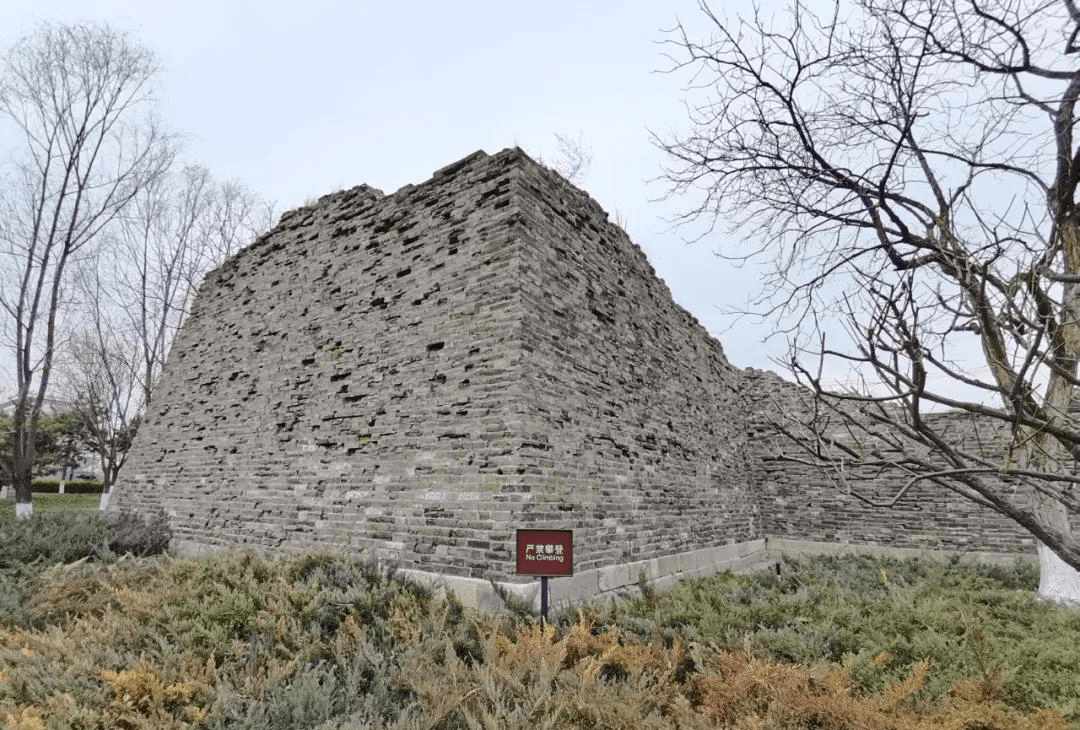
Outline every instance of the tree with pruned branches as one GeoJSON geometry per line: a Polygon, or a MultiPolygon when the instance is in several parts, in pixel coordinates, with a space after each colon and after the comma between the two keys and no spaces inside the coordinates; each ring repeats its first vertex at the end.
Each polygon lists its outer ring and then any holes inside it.
{"type": "Polygon", "coordinates": [[[707,39],[679,24],[666,39],[676,68],[693,72],[689,130],[657,141],[668,154],[667,178],[673,192],[688,197],[687,222],[729,222],[743,233],[748,247],[721,253],[758,260],[767,271],[754,312],[772,315],[791,336],[788,366],[815,397],[804,418],[776,424],[791,457],[811,461],[858,495],[853,476],[891,469],[906,476],[906,486],[932,484],[992,508],[1027,529],[1040,543],[1041,598],[1080,603],[1080,540],[1072,526],[1080,512],[1080,478],[1073,467],[1080,454],[1080,424],[1074,407],[1080,357],[1080,152],[1075,123],[1080,85],[1080,10],[1074,0],[836,0],[826,6],[796,1],[782,13],[728,20],[700,1],[707,39]],[[975,420],[986,437],[975,442],[953,437],[958,415],[975,420]],[[838,385],[837,376],[852,370],[865,379],[860,387],[838,385]]]}

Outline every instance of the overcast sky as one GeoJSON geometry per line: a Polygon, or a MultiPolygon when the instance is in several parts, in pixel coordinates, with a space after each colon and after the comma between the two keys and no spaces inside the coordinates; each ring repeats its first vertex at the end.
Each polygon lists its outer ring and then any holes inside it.
{"type": "MultiPolygon", "coordinates": [[[[740,306],[755,287],[756,277],[713,255],[735,241],[718,234],[691,245],[666,222],[686,201],[658,201],[667,189],[657,181],[664,156],[650,141],[650,130],[665,135],[685,124],[686,74],[662,73],[671,66],[659,42],[678,19],[701,28],[701,16],[694,0],[548,0],[544,3],[491,0],[367,2],[192,0],[174,3],[139,0],[5,0],[0,6],[0,42],[5,48],[41,21],[106,21],[129,32],[158,54],[166,70],[161,80],[164,119],[187,138],[185,161],[206,165],[219,179],[239,179],[283,211],[335,190],[366,182],[389,193],[406,184],[423,182],[437,169],[480,148],[492,153],[514,144],[550,161],[556,154],[556,132],[580,139],[593,154],[589,175],[580,183],[610,214],[618,215],[679,302],[720,340],[734,365],[775,369],[768,356],[783,352],[783,343],[762,344],[768,326],[748,321],[734,325],[722,308],[740,306]]],[[[724,10],[737,13],[739,4],[727,1],[724,10]]]]}

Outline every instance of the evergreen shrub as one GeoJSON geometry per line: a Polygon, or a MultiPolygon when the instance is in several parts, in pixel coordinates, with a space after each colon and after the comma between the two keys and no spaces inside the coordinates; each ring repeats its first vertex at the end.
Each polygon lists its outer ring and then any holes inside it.
{"type": "Polygon", "coordinates": [[[562,611],[542,629],[534,618],[478,613],[359,559],[327,554],[267,558],[250,552],[222,552],[190,560],[168,556],[116,559],[106,550],[105,559],[42,568],[20,616],[0,612],[0,726],[14,730],[53,728],[356,730],[360,728],[463,730],[473,728],[528,729],[755,728],[769,730],[1080,730],[1080,674],[1074,647],[1080,644],[1080,613],[1035,602],[1023,570],[852,559],[798,562],[780,577],[720,575],[614,606],[562,611]]]}
{"type": "Polygon", "coordinates": [[[0,615],[15,624],[25,621],[27,601],[36,589],[39,576],[47,567],[102,555],[108,542],[108,527],[98,514],[75,512],[36,513],[27,519],[16,519],[13,510],[1,510],[0,515],[0,615]]]}
{"type": "Polygon", "coordinates": [[[70,562],[99,554],[109,541],[109,527],[97,513],[71,512],[36,513],[27,519],[16,519],[13,510],[0,511],[0,571],[40,564],[48,565],[70,562]]]}
{"type": "MultiPolygon", "coordinates": [[[[75,479],[64,481],[65,493],[78,494],[100,494],[103,489],[103,485],[99,480],[75,479]]],[[[59,493],[60,480],[56,478],[33,478],[31,486],[33,493],[39,493],[54,494],[59,493]]]]}
{"type": "Polygon", "coordinates": [[[106,515],[106,521],[110,529],[109,548],[117,554],[130,553],[139,556],[161,555],[167,552],[172,535],[168,517],[162,509],[147,516],[124,510],[106,515]]]}

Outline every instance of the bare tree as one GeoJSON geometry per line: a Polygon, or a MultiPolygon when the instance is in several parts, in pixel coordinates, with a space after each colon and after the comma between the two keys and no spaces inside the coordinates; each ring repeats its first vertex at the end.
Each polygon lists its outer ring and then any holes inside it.
{"type": "Polygon", "coordinates": [[[894,499],[907,498],[910,484],[938,484],[1011,518],[1039,539],[1043,598],[1080,603],[1080,542],[1070,525],[1080,510],[1074,464],[1080,453],[1080,426],[1072,409],[1080,357],[1080,213],[1076,206],[1080,151],[1073,132],[1080,77],[1076,43],[1080,12],[1074,0],[839,0],[819,14],[798,0],[776,18],[722,19],[702,0],[699,5],[712,37],[701,42],[682,24],[667,38],[676,67],[694,72],[690,131],[658,142],[669,155],[667,175],[674,193],[694,196],[684,219],[712,226],[724,219],[756,242],[726,255],[759,258],[768,270],[756,311],[772,315],[791,336],[790,368],[819,396],[802,422],[780,426],[789,443],[804,445],[803,454],[867,500],[850,479],[889,468],[907,475],[908,483],[894,499]],[[865,388],[837,387],[837,365],[863,373],[865,388]],[[976,419],[980,439],[955,438],[960,413],[976,419]]]}
{"type": "Polygon", "coordinates": [[[588,176],[592,161],[592,152],[584,143],[580,134],[574,139],[562,133],[555,133],[558,153],[553,167],[569,181],[578,184],[588,176]]]}
{"type": "Polygon", "coordinates": [[[580,185],[588,176],[592,161],[592,151],[584,142],[580,133],[576,139],[564,133],[555,133],[556,147],[556,153],[550,161],[542,155],[536,155],[537,161],[558,173],[573,184],[580,185]]]}
{"type": "Polygon", "coordinates": [[[101,468],[103,490],[101,507],[107,506],[110,489],[124,463],[143,412],[140,381],[139,344],[107,304],[108,289],[96,267],[85,267],[77,278],[85,309],[84,322],[67,344],[58,362],[57,371],[61,375],[59,388],[79,418],[81,442],[96,455],[101,468]]]}
{"type": "Polygon", "coordinates": [[[143,406],[148,404],[175,335],[189,312],[194,295],[205,274],[270,227],[273,207],[238,182],[217,183],[206,168],[190,165],[178,173],[165,176],[143,189],[110,230],[110,254],[98,261],[98,275],[91,285],[105,295],[95,300],[98,320],[106,310],[136,342],[140,352],[130,354],[139,366],[138,380],[143,406]]]}
{"type": "Polygon", "coordinates": [[[104,245],[82,263],[77,281],[85,319],[64,364],[71,399],[87,424],[88,441],[100,458],[105,478],[102,505],[106,505],[108,492],[124,462],[135,431],[179,329],[187,315],[196,290],[206,273],[269,228],[273,208],[239,182],[217,183],[204,167],[190,166],[146,185],[101,237],[104,245]]]}
{"type": "Polygon", "coordinates": [[[71,264],[126,205],[169,167],[174,156],[174,140],[153,117],[153,78],[159,69],[153,55],[123,34],[105,26],[47,24],[14,45],[0,65],[0,117],[12,123],[22,143],[21,153],[0,193],[0,274],[3,278],[0,300],[4,315],[4,333],[15,357],[16,403],[13,424],[14,480],[17,515],[32,514],[30,475],[34,457],[35,433],[51,378],[66,303],[71,264]]]}

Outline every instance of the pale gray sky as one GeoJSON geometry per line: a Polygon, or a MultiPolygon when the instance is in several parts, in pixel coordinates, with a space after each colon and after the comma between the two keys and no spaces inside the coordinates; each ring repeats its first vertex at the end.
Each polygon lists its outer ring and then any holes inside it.
{"type": "MultiPolygon", "coordinates": [[[[659,73],[670,66],[658,42],[679,16],[690,25],[700,22],[694,0],[550,0],[540,3],[494,0],[367,2],[194,0],[150,3],[143,0],[8,0],[0,6],[0,44],[6,47],[41,21],[105,21],[130,32],[158,54],[166,69],[161,81],[165,121],[187,136],[186,161],[207,165],[217,178],[237,178],[276,204],[279,212],[338,189],[366,182],[387,192],[427,179],[433,171],[480,148],[490,152],[517,144],[535,156],[554,157],[556,132],[581,138],[593,153],[590,175],[581,184],[609,213],[621,215],[633,240],[643,248],[677,300],[719,338],[733,364],[774,369],[768,356],[784,351],[782,342],[761,345],[768,326],[746,321],[725,332],[731,321],[720,308],[740,305],[755,288],[756,277],[713,255],[713,251],[734,242],[719,234],[689,246],[664,220],[679,209],[679,201],[656,202],[665,192],[664,184],[647,182],[659,175],[664,156],[650,143],[649,130],[666,133],[685,123],[685,74],[659,73]]],[[[735,12],[739,5],[725,1],[726,11],[735,12]]]]}

